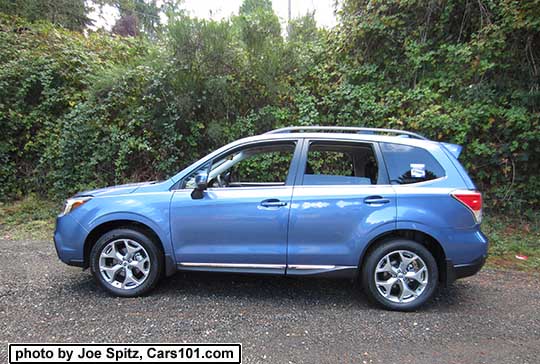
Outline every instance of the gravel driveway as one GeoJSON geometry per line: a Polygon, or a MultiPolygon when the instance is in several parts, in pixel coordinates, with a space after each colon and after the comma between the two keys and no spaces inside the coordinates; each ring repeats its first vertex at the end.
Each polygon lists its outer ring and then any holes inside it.
{"type": "Polygon", "coordinates": [[[401,313],[384,311],[371,306],[356,285],[349,281],[187,273],[180,273],[164,281],[152,295],[143,298],[129,299],[113,298],[96,287],[89,272],[67,266],[59,262],[51,242],[0,240],[0,362],[7,362],[7,342],[239,342],[243,344],[243,363],[535,363],[540,362],[540,275],[523,273],[484,270],[477,276],[457,282],[453,287],[441,291],[433,303],[419,313],[401,313]]]}

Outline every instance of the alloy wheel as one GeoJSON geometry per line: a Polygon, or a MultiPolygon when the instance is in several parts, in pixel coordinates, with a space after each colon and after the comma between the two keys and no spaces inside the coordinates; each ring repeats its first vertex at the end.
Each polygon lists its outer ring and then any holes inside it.
{"type": "Polygon", "coordinates": [[[150,272],[151,261],[148,254],[144,247],[139,243],[130,239],[118,239],[107,244],[102,250],[99,259],[99,267],[100,273],[104,280],[113,287],[128,290],[133,289],[141,285],[147,278],[150,272]]]}
{"type": "Polygon", "coordinates": [[[406,250],[396,250],[385,255],[377,264],[374,275],[375,284],[379,293],[386,299],[392,302],[399,303],[408,303],[417,299],[424,291],[428,283],[429,276],[427,267],[423,259],[413,252],[406,250]]]}

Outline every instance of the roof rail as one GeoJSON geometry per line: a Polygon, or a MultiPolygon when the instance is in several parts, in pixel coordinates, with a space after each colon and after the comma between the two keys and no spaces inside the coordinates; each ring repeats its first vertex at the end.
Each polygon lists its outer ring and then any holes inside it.
{"type": "Polygon", "coordinates": [[[427,138],[419,134],[411,132],[393,129],[377,128],[355,127],[327,126],[301,126],[297,127],[288,127],[272,130],[264,134],[276,134],[296,132],[309,131],[322,131],[345,132],[349,132],[361,134],[378,133],[390,133],[403,136],[424,140],[428,140],[427,138]]]}

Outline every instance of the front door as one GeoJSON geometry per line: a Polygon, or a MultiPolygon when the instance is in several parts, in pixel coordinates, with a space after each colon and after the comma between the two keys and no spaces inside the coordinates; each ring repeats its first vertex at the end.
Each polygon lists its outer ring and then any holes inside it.
{"type": "Polygon", "coordinates": [[[290,205],[292,196],[292,183],[293,177],[290,171],[297,141],[275,143],[251,144],[216,157],[210,164],[201,167],[185,178],[181,189],[175,191],[171,203],[171,231],[175,249],[176,259],[180,269],[242,272],[273,273],[284,274],[286,266],[287,234],[290,205]],[[208,171],[209,186],[200,199],[192,199],[193,177],[201,169],[208,171]]]}

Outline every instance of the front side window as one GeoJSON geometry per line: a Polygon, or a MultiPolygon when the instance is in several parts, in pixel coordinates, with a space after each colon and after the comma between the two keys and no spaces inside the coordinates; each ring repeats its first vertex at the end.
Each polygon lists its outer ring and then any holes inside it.
{"type": "Polygon", "coordinates": [[[389,143],[380,143],[381,148],[387,167],[391,184],[408,184],[422,182],[440,178],[445,176],[445,171],[432,155],[426,149],[405,145],[389,143]]]}
{"type": "Polygon", "coordinates": [[[215,188],[238,187],[271,186],[278,186],[285,185],[288,175],[295,148],[295,143],[291,142],[286,143],[268,144],[264,144],[241,149],[217,158],[196,171],[186,178],[184,188],[190,189],[195,187],[194,178],[196,174],[203,170],[208,172],[208,186],[215,188]]]}
{"type": "Polygon", "coordinates": [[[377,184],[379,174],[377,162],[371,145],[367,144],[355,143],[317,142],[312,142],[309,147],[303,181],[303,185],[366,185],[377,184]]]}

